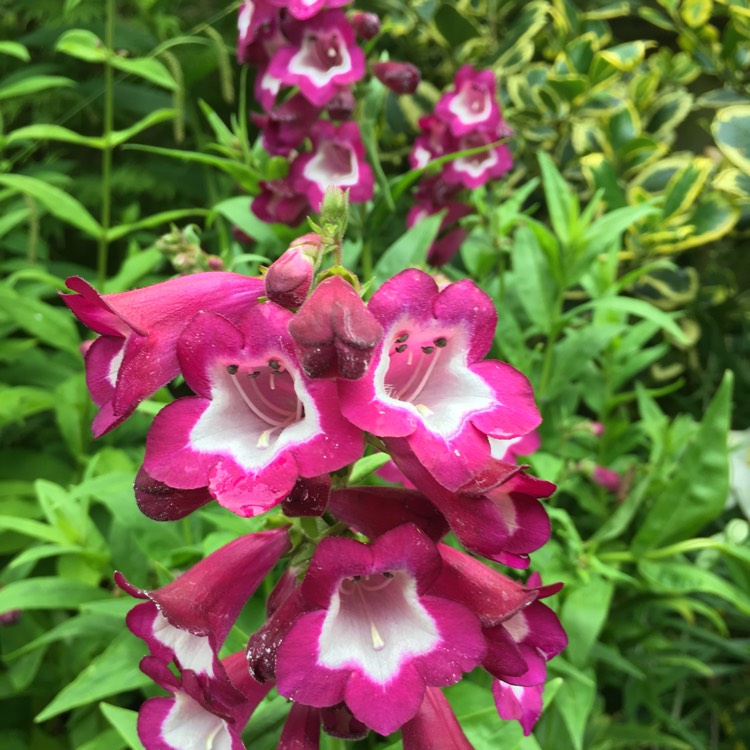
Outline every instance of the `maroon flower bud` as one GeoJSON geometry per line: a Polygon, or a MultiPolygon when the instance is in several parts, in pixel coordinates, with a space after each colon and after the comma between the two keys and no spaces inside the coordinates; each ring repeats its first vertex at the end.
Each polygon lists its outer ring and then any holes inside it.
{"type": "Polygon", "coordinates": [[[347,87],[341,87],[327,105],[326,109],[329,116],[332,120],[349,120],[353,115],[356,108],[356,100],[351,90],[347,87]]]}
{"type": "Polygon", "coordinates": [[[289,517],[315,517],[323,515],[328,505],[331,493],[332,482],[329,474],[325,474],[315,477],[300,477],[289,494],[282,503],[283,513],[289,517]]]}
{"type": "Polygon", "coordinates": [[[206,255],[206,263],[208,270],[213,271],[220,271],[224,270],[224,264],[222,260],[219,256],[215,255],[206,255]]]}
{"type": "Polygon", "coordinates": [[[355,12],[350,15],[349,20],[357,36],[365,40],[369,40],[377,36],[381,29],[381,24],[380,19],[375,13],[359,12],[355,12]]]}
{"type": "Polygon", "coordinates": [[[321,251],[322,241],[320,236],[312,232],[294,240],[290,246],[268,269],[265,276],[265,287],[266,295],[270,300],[287,309],[295,309],[302,305],[312,284],[317,259],[321,251]]]}
{"type": "Polygon", "coordinates": [[[399,62],[378,62],[373,67],[373,73],[383,84],[397,94],[411,94],[415,92],[421,79],[421,74],[418,68],[411,63],[399,62]]]}
{"type": "Polygon", "coordinates": [[[305,302],[289,325],[289,330],[298,346],[301,366],[307,376],[313,378],[337,376],[352,380],[360,378],[367,369],[373,355],[373,350],[383,336],[383,328],[370,312],[353,287],[341,277],[333,276],[322,281],[305,302]]]}

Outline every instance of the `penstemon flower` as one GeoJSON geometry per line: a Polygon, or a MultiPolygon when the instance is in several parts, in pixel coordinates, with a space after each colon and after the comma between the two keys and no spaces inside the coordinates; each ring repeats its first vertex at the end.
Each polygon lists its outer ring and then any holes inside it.
{"type": "MultiPolygon", "coordinates": [[[[560,589],[532,574],[525,584],[500,572],[496,563],[523,570],[550,535],[549,519],[540,499],[555,491],[552,484],[528,475],[516,458],[537,450],[539,416],[528,380],[508,364],[487,359],[497,318],[492,300],[471,281],[438,282],[426,272],[410,268],[387,281],[365,303],[357,277],[340,265],[347,201],[342,193],[324,196],[326,170],[357,172],[350,193],[372,189],[372,174],[364,163],[356,123],[311,125],[314,151],[294,156],[290,177],[265,184],[255,202],[272,217],[301,218],[310,203],[323,205],[319,227],[296,240],[257,280],[223,272],[200,274],[117,295],[100,295],[78,279],[64,301],[101,336],[88,350],[89,386],[102,411],[94,428],[101,433],[123,420],[142,399],[180,374],[193,395],[179,397],[158,412],[146,438],[145,456],[134,487],[139,508],[160,522],[184,518],[213,500],[241,517],[258,516],[275,508],[262,530],[237,537],[159,589],[138,589],[117,572],[116,584],[139,601],[127,615],[127,625],[149,650],[139,666],[166,693],[146,700],[139,713],[138,733],[146,750],[245,750],[243,734],[253,712],[273,689],[292,702],[278,742],[280,750],[318,749],[321,731],[348,741],[401,730],[405,750],[469,750],[471,746],[441,689],[478,667],[491,675],[491,691],[500,719],[519,721],[528,735],[539,716],[547,662],[566,646],[566,636],[554,612],[540,601],[560,589]],[[225,655],[227,640],[246,604],[273,575],[264,623],[249,638],[246,651],[225,655]],[[353,479],[367,443],[389,454],[381,475],[403,487],[359,486],[353,479]],[[334,264],[320,270],[329,252],[334,264]]],[[[278,33],[344,15],[321,3],[299,3],[291,16],[269,1],[243,5],[250,49],[278,21],[278,33]]],[[[308,106],[296,94],[270,114],[264,126],[279,115],[278,143],[293,143],[308,106]],[[291,114],[290,131],[284,131],[284,112],[291,114]]],[[[425,194],[444,202],[453,225],[463,209],[450,209],[457,191],[446,175],[424,183],[425,194]]]]}

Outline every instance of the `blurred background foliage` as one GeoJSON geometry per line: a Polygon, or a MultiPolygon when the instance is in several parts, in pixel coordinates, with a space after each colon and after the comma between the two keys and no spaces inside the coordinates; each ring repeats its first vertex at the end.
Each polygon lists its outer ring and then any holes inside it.
{"type": "MultiPolygon", "coordinates": [[[[495,70],[516,163],[508,178],[474,191],[462,253],[442,271],[452,278],[472,277],[495,298],[500,318],[495,352],[531,377],[544,417],[541,451],[528,459],[537,474],[560,485],[549,505],[554,539],[531,560],[546,580],[567,583],[557,602],[572,645],[552,663],[544,716],[530,738],[497,718],[487,686],[473,676],[447,691],[469,737],[479,749],[750,748],[747,678],[750,638],[749,484],[728,486],[730,460],[747,473],[748,441],[737,435],[741,453],[728,454],[727,432],[750,428],[750,265],[745,258],[750,224],[750,11],[742,0],[669,0],[624,2],[544,0],[371,0],[355,7],[381,14],[384,30],[370,56],[412,61],[424,72],[414,97],[396,97],[373,80],[363,83],[359,119],[375,134],[369,146],[384,168],[373,204],[353,216],[346,252],[354,266],[367,241],[378,280],[423,260],[438,226],[426,221],[403,234],[410,199],[406,160],[420,114],[427,113],[463,62],[495,70]],[[616,472],[617,484],[606,489],[592,480],[601,466],[616,472]]],[[[282,252],[295,230],[262,224],[247,208],[261,180],[284,174],[285,164],[261,152],[251,120],[252,76],[235,64],[236,7],[203,0],[0,1],[0,332],[0,618],[0,733],[6,750],[138,748],[133,712],[153,689],[136,667],[144,647],[124,631],[123,617],[132,604],[111,588],[114,567],[142,586],[156,586],[254,524],[213,507],[174,524],[157,524],[139,515],[131,491],[150,418],[173,394],[162,390],[116,431],[93,444],[80,348],[84,335],[56,299],[66,276],[80,273],[108,293],[144,285],[173,274],[174,247],[219,254],[228,268],[249,274],[282,252]]],[[[249,727],[249,747],[274,748],[288,704],[277,697],[265,703],[249,727]]],[[[259,592],[231,638],[235,650],[262,620],[264,593],[259,592]]],[[[371,737],[370,748],[399,745],[371,737]]]]}

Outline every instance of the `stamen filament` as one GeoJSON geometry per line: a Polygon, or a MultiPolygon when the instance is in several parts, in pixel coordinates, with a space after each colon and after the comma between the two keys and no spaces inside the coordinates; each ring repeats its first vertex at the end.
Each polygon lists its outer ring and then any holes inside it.
{"type": "Polygon", "coordinates": [[[375,625],[373,616],[364,594],[360,586],[356,586],[356,591],[359,596],[365,613],[370,623],[370,632],[372,644],[375,651],[381,651],[386,645],[375,625]]]}
{"type": "Polygon", "coordinates": [[[277,427],[282,426],[284,422],[271,417],[257,407],[248,396],[238,381],[236,375],[230,374],[230,377],[235,387],[245,403],[255,415],[270,425],[277,427]]]}
{"type": "Polygon", "coordinates": [[[433,355],[430,355],[432,358],[426,371],[416,389],[407,397],[404,400],[412,402],[417,398],[424,388],[443,350],[442,348],[437,349],[433,355]]]}
{"type": "MultiPolygon", "coordinates": [[[[419,377],[421,373],[421,369],[422,358],[420,358],[417,363],[417,365],[409,378],[405,384],[399,389],[395,398],[399,400],[405,400],[402,395],[409,390],[412,385],[419,377]]],[[[411,355],[411,349],[410,351],[410,357],[411,355]]]]}
{"type": "MultiPolygon", "coordinates": [[[[286,418],[288,417],[290,412],[279,407],[265,397],[258,386],[256,380],[250,380],[255,394],[258,398],[265,406],[286,418]]],[[[275,388],[275,375],[270,375],[270,386],[273,391],[275,388]]]]}

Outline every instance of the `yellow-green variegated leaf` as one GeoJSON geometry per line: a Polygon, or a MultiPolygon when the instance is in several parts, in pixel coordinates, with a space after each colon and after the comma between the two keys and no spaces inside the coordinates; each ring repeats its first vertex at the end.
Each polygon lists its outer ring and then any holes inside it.
{"type": "Polygon", "coordinates": [[[646,73],[636,73],[631,80],[629,84],[629,90],[635,106],[641,111],[652,105],[654,96],[658,90],[660,80],[660,76],[658,70],[651,70],[646,73]]]}
{"type": "Polygon", "coordinates": [[[736,168],[729,168],[718,173],[712,182],[712,187],[718,190],[735,196],[747,202],[750,201],[750,174],[744,172],[736,168]]]}
{"type": "Polygon", "coordinates": [[[624,43],[605,50],[601,50],[599,55],[617,69],[624,72],[628,72],[634,69],[643,61],[646,52],[649,47],[655,46],[654,42],[636,41],[624,43]]]}
{"type": "Polygon", "coordinates": [[[496,69],[507,69],[508,62],[517,56],[518,48],[528,45],[548,23],[548,16],[549,4],[541,0],[532,0],[532,2],[526,3],[520,15],[513,23],[508,33],[504,35],[500,43],[499,54],[495,64],[496,69]]]}
{"type": "Polygon", "coordinates": [[[594,191],[601,190],[604,203],[611,210],[627,205],[625,194],[619,182],[618,176],[610,161],[608,161],[603,153],[591,153],[581,158],[580,162],[583,174],[590,188],[594,191]]]}
{"type": "Polygon", "coordinates": [[[663,193],[673,176],[690,163],[691,156],[687,154],[678,155],[660,160],[656,163],[650,165],[639,173],[630,184],[630,190],[637,188],[644,190],[651,196],[663,193]]]}
{"type": "Polygon", "coordinates": [[[649,23],[657,27],[667,31],[674,31],[674,24],[666,15],[655,9],[647,7],[642,7],[637,10],[638,15],[649,23]]]}
{"type": "Polygon", "coordinates": [[[599,40],[593,32],[588,32],[576,38],[565,47],[564,54],[568,61],[571,68],[581,74],[588,74],[594,57],[595,52],[599,49],[599,40]]]}
{"type": "Polygon", "coordinates": [[[630,7],[630,3],[625,0],[621,2],[616,2],[597,8],[586,11],[580,14],[584,19],[591,20],[605,20],[624,16],[629,14],[630,7]]]}
{"type": "Polygon", "coordinates": [[[654,135],[671,139],[677,126],[686,118],[691,109],[693,102],[693,97],[685,91],[675,91],[661,96],[650,112],[645,122],[645,130],[654,135]]]}
{"type": "Polygon", "coordinates": [[[619,72],[616,66],[604,57],[602,51],[595,54],[589,70],[589,76],[592,86],[599,86],[611,80],[618,75],[619,72]]]}
{"type": "Polygon", "coordinates": [[[610,117],[608,124],[612,146],[615,151],[619,152],[623,149],[634,139],[641,134],[641,122],[639,114],[631,101],[625,101],[621,109],[610,117]]]}
{"type": "Polygon", "coordinates": [[[691,28],[698,28],[707,23],[711,16],[713,9],[713,4],[712,0],[683,0],[680,6],[680,15],[683,21],[691,28]]]}
{"type": "Polygon", "coordinates": [[[653,304],[664,310],[674,310],[687,306],[696,296],[699,289],[699,276],[694,267],[659,267],[639,279],[633,290],[640,297],[646,299],[653,304]]]}
{"type": "Polygon", "coordinates": [[[726,157],[746,174],[750,174],[750,105],[736,105],[719,110],[711,126],[711,130],[718,146],[726,157]]]}
{"type": "Polygon", "coordinates": [[[549,74],[547,81],[547,86],[551,89],[561,98],[569,102],[573,102],[577,98],[586,92],[588,88],[588,81],[585,76],[577,74],[549,74]]]}
{"type": "Polygon", "coordinates": [[[696,157],[683,169],[672,176],[666,188],[663,214],[665,218],[683,213],[691,208],[701,193],[711,171],[714,163],[706,157],[696,157]]]}
{"type": "Polygon", "coordinates": [[[633,173],[637,173],[649,165],[658,161],[669,151],[668,146],[653,137],[646,135],[641,135],[631,140],[619,153],[622,160],[622,173],[629,178],[633,173]]]}
{"type": "Polygon", "coordinates": [[[609,142],[607,138],[602,135],[601,130],[595,120],[589,119],[577,119],[573,121],[570,132],[572,146],[576,153],[583,156],[609,148],[609,142]]]}

